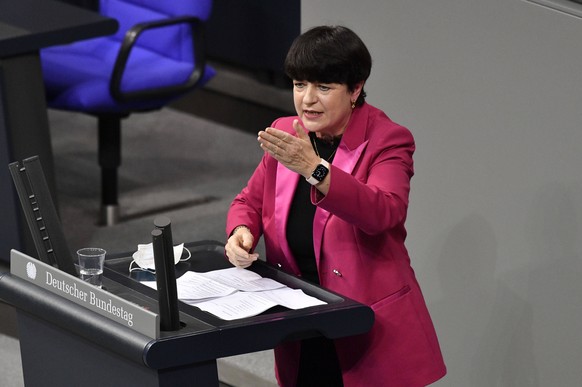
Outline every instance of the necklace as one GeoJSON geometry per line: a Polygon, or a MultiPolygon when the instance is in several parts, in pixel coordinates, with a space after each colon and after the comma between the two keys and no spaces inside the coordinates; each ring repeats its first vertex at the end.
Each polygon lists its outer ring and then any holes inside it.
{"type": "MultiPolygon", "coordinates": [[[[323,157],[321,156],[320,155],[315,138],[315,134],[311,135],[313,133],[310,133],[310,140],[312,144],[313,148],[315,152],[318,157],[323,157]]],[[[327,159],[328,162],[332,159],[335,154],[337,150],[337,145],[331,154],[327,159]]]]}

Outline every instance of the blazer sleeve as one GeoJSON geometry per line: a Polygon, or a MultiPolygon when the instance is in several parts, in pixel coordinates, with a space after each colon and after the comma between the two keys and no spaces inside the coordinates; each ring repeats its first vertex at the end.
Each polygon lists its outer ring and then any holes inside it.
{"type": "Polygon", "coordinates": [[[234,199],[228,211],[226,225],[226,232],[228,236],[237,225],[246,225],[251,231],[254,237],[256,243],[262,233],[262,197],[263,193],[261,188],[264,184],[266,156],[264,155],[261,161],[250,178],[247,184],[234,199]]]}
{"type": "MultiPolygon", "coordinates": [[[[226,233],[228,237],[233,229],[239,225],[245,225],[249,227],[254,237],[254,241],[255,247],[264,231],[263,217],[265,212],[265,200],[271,200],[275,192],[272,192],[273,184],[267,183],[275,178],[277,162],[265,152],[261,160],[246,185],[234,199],[228,211],[226,225],[226,233]]],[[[287,118],[283,117],[274,121],[271,126],[276,127],[280,121],[288,121],[293,118],[287,118]]]]}
{"type": "Polygon", "coordinates": [[[414,140],[411,133],[405,128],[401,126],[393,126],[388,130],[384,130],[378,139],[371,139],[362,155],[359,163],[351,174],[332,165],[331,170],[329,193],[325,196],[321,195],[316,189],[312,187],[312,199],[313,203],[360,229],[367,234],[375,235],[403,224],[406,218],[410,185],[410,180],[413,174],[413,163],[412,156],[415,149],[414,140]]]}

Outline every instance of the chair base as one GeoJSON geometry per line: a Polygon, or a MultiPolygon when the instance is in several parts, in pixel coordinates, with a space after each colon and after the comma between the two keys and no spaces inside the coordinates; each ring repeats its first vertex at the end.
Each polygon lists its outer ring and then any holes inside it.
{"type": "Polygon", "coordinates": [[[108,226],[112,226],[119,223],[119,205],[103,205],[101,208],[101,218],[103,225],[108,226]]]}

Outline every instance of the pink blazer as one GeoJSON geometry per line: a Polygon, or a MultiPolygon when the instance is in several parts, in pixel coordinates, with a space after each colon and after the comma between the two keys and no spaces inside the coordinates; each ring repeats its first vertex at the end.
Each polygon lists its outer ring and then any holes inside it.
{"type": "MultiPolygon", "coordinates": [[[[314,187],[311,192],[312,203],[317,204],[313,230],[315,255],[322,286],[370,306],[375,311],[375,324],[367,334],[335,340],[345,386],[424,386],[441,378],[446,372],[435,331],[419,286],[417,282],[404,244],[406,233],[404,226],[407,211],[410,182],[413,172],[412,156],[415,148],[412,135],[407,129],[393,122],[381,111],[367,104],[354,110],[331,166],[330,190],[326,196],[321,196],[314,187]]],[[[301,177],[278,163],[266,153],[246,186],[234,200],[227,216],[227,235],[239,224],[249,225],[257,243],[261,234],[264,238],[267,262],[280,266],[286,272],[301,275],[287,242],[285,230],[293,194],[301,177]]],[[[294,386],[297,374],[299,346],[297,342],[288,342],[275,349],[277,378],[282,386],[294,386]]],[[[298,117],[285,117],[275,121],[272,126],[293,134],[292,121],[298,117]]]]}

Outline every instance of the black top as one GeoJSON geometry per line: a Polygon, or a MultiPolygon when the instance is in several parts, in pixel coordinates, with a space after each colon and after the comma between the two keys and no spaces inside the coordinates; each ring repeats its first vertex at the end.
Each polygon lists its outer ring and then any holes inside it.
{"type": "MultiPolygon", "coordinates": [[[[287,240],[304,279],[313,283],[320,284],[315,258],[313,239],[313,222],[316,206],[311,203],[310,196],[311,185],[305,179],[301,178],[297,187],[291,206],[287,227],[287,240]]],[[[297,386],[332,386],[336,387],[343,386],[342,376],[333,341],[324,337],[317,337],[301,341],[300,363],[297,386]]],[[[331,143],[318,139],[315,134],[310,132],[310,136],[314,149],[318,155],[331,163],[340,141],[336,139],[331,143]]]]}
{"type": "MultiPolygon", "coordinates": [[[[291,206],[286,232],[287,241],[301,271],[303,278],[313,283],[319,284],[319,278],[317,272],[313,242],[313,222],[316,206],[311,203],[310,196],[311,185],[304,179],[300,178],[291,206]]],[[[332,142],[326,142],[316,137],[314,133],[310,132],[309,134],[316,151],[320,156],[330,162],[332,161],[340,141],[336,139],[332,142]]]]}

